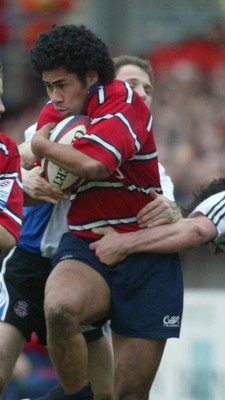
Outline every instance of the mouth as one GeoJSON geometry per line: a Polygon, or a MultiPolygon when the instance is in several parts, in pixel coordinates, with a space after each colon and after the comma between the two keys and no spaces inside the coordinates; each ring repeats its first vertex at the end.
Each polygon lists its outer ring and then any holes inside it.
{"type": "Polygon", "coordinates": [[[66,117],[69,113],[69,111],[68,110],[58,109],[56,107],[56,109],[60,114],[62,117],[66,117]]]}

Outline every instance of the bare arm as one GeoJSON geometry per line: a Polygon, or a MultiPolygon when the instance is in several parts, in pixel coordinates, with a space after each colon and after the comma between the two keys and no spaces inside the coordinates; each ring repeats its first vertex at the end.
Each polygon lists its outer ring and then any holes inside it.
{"type": "Polygon", "coordinates": [[[79,177],[92,180],[97,178],[100,179],[104,179],[108,177],[109,173],[107,168],[104,164],[93,158],[88,156],[81,152],[75,149],[73,146],[69,145],[52,142],[48,140],[50,131],[53,127],[53,124],[47,124],[38,131],[37,131],[33,137],[31,147],[32,145],[32,150],[38,159],[46,158],[50,161],[60,166],[67,171],[79,177]]]}
{"type": "Polygon", "coordinates": [[[145,252],[154,253],[171,253],[178,252],[182,250],[201,245],[213,239],[217,234],[216,228],[212,221],[203,215],[199,215],[194,218],[180,219],[176,223],[159,226],[139,230],[139,231],[121,234],[116,233],[112,228],[99,228],[94,230],[94,232],[99,234],[104,235],[101,239],[89,245],[94,250],[101,261],[109,266],[112,266],[123,260],[129,255],[133,253],[145,252]]]}

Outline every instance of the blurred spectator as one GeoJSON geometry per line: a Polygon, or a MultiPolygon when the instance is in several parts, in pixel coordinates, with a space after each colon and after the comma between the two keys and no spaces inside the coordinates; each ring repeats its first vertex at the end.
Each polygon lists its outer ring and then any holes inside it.
{"type": "Polygon", "coordinates": [[[225,61],[225,23],[221,22],[218,22],[211,25],[206,31],[206,32],[196,37],[176,43],[164,45],[158,48],[149,54],[147,56],[152,65],[156,75],[163,73],[179,61],[188,61],[200,68],[207,73],[211,73],[216,66],[223,61],[225,61]]]}
{"type": "Polygon", "coordinates": [[[154,124],[160,161],[165,165],[175,185],[175,194],[177,202],[187,202],[190,194],[198,184],[210,179],[224,176],[225,124],[225,23],[219,22],[213,24],[207,31],[198,37],[177,43],[160,47],[146,56],[152,64],[156,79],[153,97],[153,106],[154,124]]]}
{"type": "Polygon", "coordinates": [[[225,164],[224,156],[225,146],[225,62],[218,63],[210,75],[206,74],[201,68],[189,61],[179,61],[159,76],[156,76],[155,89],[153,95],[153,109],[155,133],[159,154],[159,159],[166,167],[175,184],[175,194],[178,202],[186,202],[190,194],[198,184],[210,179],[224,176],[225,164]]]}

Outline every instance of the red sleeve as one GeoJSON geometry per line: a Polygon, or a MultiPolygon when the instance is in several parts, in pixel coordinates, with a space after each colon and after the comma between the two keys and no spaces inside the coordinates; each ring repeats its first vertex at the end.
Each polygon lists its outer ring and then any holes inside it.
{"type": "MultiPolygon", "coordinates": [[[[91,114],[92,103],[96,104],[96,99],[93,98],[90,103],[89,114],[93,117],[91,125],[87,128],[87,135],[81,138],[76,139],[73,143],[73,147],[91,157],[105,164],[111,176],[115,170],[129,159],[133,158],[140,148],[144,149],[144,143],[150,140],[150,135],[144,123],[151,118],[150,110],[144,104],[139,96],[134,96],[131,104],[123,100],[125,91],[123,90],[115,102],[115,96],[110,95],[104,103],[96,107],[97,111],[96,115],[91,114]],[[111,112],[108,110],[114,110],[111,112]]],[[[149,148],[149,151],[155,151],[155,145],[153,142],[153,136],[151,133],[152,139],[152,148],[149,148]]]]}
{"type": "Polygon", "coordinates": [[[20,158],[18,150],[16,144],[13,140],[1,133],[0,134],[0,163],[1,167],[0,178],[0,223],[18,240],[22,223],[22,215],[23,199],[22,182],[20,166],[20,158]]]}
{"type": "Polygon", "coordinates": [[[62,118],[60,114],[54,107],[52,103],[47,103],[43,108],[40,113],[38,118],[37,125],[37,130],[41,128],[48,123],[59,123],[62,119],[62,118]]]}

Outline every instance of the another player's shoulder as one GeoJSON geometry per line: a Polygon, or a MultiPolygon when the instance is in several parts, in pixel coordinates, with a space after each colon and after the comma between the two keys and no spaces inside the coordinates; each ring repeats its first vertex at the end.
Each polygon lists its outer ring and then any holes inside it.
{"type": "Polygon", "coordinates": [[[14,155],[18,155],[18,151],[16,142],[14,140],[3,133],[0,132],[0,154],[5,155],[3,156],[8,157],[14,155]]]}
{"type": "Polygon", "coordinates": [[[62,118],[59,112],[56,110],[51,102],[48,102],[42,109],[39,115],[38,120],[37,126],[37,130],[41,128],[43,126],[48,123],[57,123],[61,121],[62,119],[62,118]]]}

